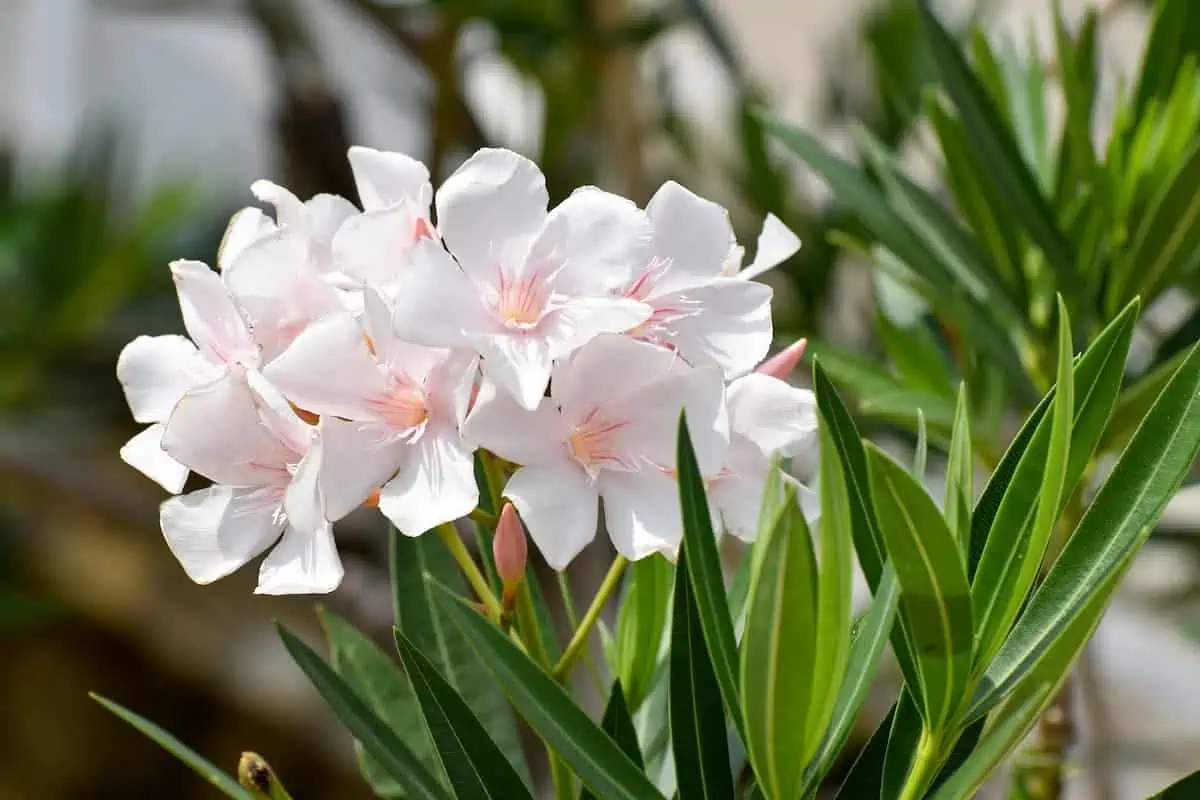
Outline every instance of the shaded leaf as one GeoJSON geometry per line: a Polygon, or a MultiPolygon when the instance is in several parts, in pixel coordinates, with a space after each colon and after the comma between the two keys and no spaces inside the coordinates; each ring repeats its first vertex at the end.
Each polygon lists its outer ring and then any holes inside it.
{"type": "Polygon", "coordinates": [[[623,690],[622,694],[634,712],[639,708],[649,689],[665,633],[674,572],[673,566],[660,554],[636,561],[631,565],[629,583],[619,608],[616,638],[616,674],[623,690]]]}

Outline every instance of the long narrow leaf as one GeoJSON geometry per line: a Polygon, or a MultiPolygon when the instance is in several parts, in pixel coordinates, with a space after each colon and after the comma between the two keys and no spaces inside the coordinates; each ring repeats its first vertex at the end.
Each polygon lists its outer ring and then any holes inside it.
{"type": "Polygon", "coordinates": [[[659,554],[635,562],[630,571],[629,584],[619,609],[616,637],[615,671],[623,690],[623,696],[633,710],[637,711],[648,692],[665,633],[674,571],[672,565],[659,554]]]}
{"type": "Polygon", "coordinates": [[[286,649],[347,729],[406,792],[413,800],[440,800],[448,797],[436,780],[379,716],[372,711],[358,694],[315,652],[284,627],[278,625],[278,632],[286,649]]]}
{"type": "Polygon", "coordinates": [[[535,664],[495,626],[453,593],[439,586],[434,593],[434,602],[477,652],[519,713],[530,725],[595,793],[606,800],[630,800],[648,798],[660,800],[661,796],[638,767],[621,750],[606,733],[593,723],[561,686],[535,664]]]}
{"type": "Polygon", "coordinates": [[[974,468],[969,413],[966,386],[960,388],[947,464],[945,493],[943,506],[947,524],[959,545],[965,562],[970,543],[972,506],[974,501],[974,491],[973,486],[974,468]]]}
{"type": "Polygon", "coordinates": [[[923,728],[922,718],[923,714],[919,706],[919,700],[914,697],[909,687],[905,686],[901,690],[896,709],[888,735],[887,747],[884,759],[879,795],[882,798],[900,797],[915,759],[923,728]]]}
{"type": "Polygon", "coordinates": [[[191,749],[177,738],[156,724],[114,702],[94,693],[89,693],[90,697],[106,709],[145,735],[189,767],[198,775],[226,796],[235,800],[257,800],[254,796],[233,778],[191,749]]]}
{"type": "Polygon", "coordinates": [[[719,800],[733,796],[733,781],[727,744],[725,715],[720,698],[720,692],[701,626],[692,583],[688,578],[689,562],[685,554],[681,554],[678,564],[673,606],[669,671],[669,716],[679,800],[719,800]]]}
{"type": "MultiPolygon", "coordinates": [[[[601,723],[602,728],[639,769],[645,767],[634,722],[619,681],[614,681],[612,685],[601,723]]],[[[580,794],[580,800],[600,800],[586,785],[580,794]]]]}
{"type": "Polygon", "coordinates": [[[677,450],[677,468],[683,526],[682,552],[686,552],[690,566],[689,574],[705,642],[726,708],[743,738],[741,708],[737,685],[737,646],[724,588],[724,579],[704,483],[692,445],[685,417],[681,415],[678,428],[677,450]]]}
{"type": "Polygon", "coordinates": [[[422,713],[444,769],[459,800],[506,800],[532,797],[525,784],[464,701],[442,676],[432,662],[422,654],[399,630],[395,629],[395,641],[412,684],[422,713]]]}

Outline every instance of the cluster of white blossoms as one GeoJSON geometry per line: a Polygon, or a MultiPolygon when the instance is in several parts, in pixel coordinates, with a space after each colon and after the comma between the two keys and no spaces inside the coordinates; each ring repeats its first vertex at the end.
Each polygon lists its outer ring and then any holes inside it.
{"type": "Polygon", "coordinates": [[[205,584],[229,574],[269,549],[260,569],[258,592],[272,594],[329,592],[343,577],[331,525],[368,500],[403,533],[413,536],[470,514],[479,502],[473,455],[481,447],[517,466],[504,489],[549,565],[562,570],[596,534],[601,499],[606,529],[616,549],[630,559],[677,552],[682,532],[675,473],[676,422],[685,411],[715,516],[734,536],[752,537],[772,457],[810,446],[815,424],[812,397],[761,367],[772,340],[771,289],[752,279],[794,253],[800,241],[776,219],[768,216],[753,263],[745,268],[725,210],[671,181],[645,207],[588,186],[550,210],[544,178],[536,164],[510,151],[484,148],[433,191],[425,166],[404,155],[355,147],[348,153],[363,208],[328,194],[303,202],[282,187],[260,180],[251,189],[275,214],[247,207],[232,218],[217,257],[217,272],[196,261],[171,264],[187,335],[141,336],[125,347],[116,368],[135,419],[149,426],[122,448],[122,458],[174,494],[160,508],[165,540],[192,579],[205,584]],[[213,481],[208,488],[180,495],[191,471],[213,481]]]}

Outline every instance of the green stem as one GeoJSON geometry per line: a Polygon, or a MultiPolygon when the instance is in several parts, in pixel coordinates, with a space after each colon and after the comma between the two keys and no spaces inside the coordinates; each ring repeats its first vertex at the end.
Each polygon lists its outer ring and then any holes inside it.
{"type": "Polygon", "coordinates": [[[942,760],[941,745],[941,737],[932,733],[927,729],[923,729],[913,764],[897,800],[920,800],[936,776],[942,760]]]}
{"type": "MultiPolygon", "coordinates": [[[[542,638],[528,581],[521,581],[518,590],[516,608],[517,628],[528,655],[545,670],[550,670],[550,659],[542,638]]],[[[573,793],[573,780],[570,772],[549,743],[545,743],[548,762],[556,800],[571,800],[573,793]]]]}
{"type": "Polygon", "coordinates": [[[490,530],[494,530],[498,521],[498,517],[480,508],[476,508],[467,515],[474,523],[490,530]]]}
{"type": "MultiPolygon", "coordinates": [[[[558,582],[567,618],[572,630],[578,628],[579,624],[567,571],[563,570],[557,573],[558,582]]],[[[606,691],[600,671],[591,655],[590,650],[585,648],[583,658],[585,666],[599,695],[604,696],[606,691]]]]}
{"type": "Polygon", "coordinates": [[[565,679],[579,657],[586,651],[587,641],[591,631],[597,621],[604,606],[620,584],[623,573],[628,563],[625,557],[618,555],[615,559],[568,645],[553,672],[554,677],[561,682],[565,679]]]}
{"type": "Polygon", "coordinates": [[[467,550],[453,524],[445,523],[436,527],[437,533],[447,546],[452,556],[459,566],[467,580],[485,608],[489,619],[498,623],[503,613],[500,604],[486,579],[480,571],[471,555],[467,550]]]}

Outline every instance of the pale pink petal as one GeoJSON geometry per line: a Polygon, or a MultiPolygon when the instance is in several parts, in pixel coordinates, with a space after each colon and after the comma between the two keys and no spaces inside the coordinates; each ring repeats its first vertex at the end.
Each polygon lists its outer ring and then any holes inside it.
{"type": "Polygon", "coordinates": [[[184,324],[192,340],[209,359],[217,363],[236,362],[256,367],[259,356],[258,351],[245,320],[219,275],[201,262],[180,260],[172,263],[170,268],[176,287],[184,324]]]}
{"type": "Polygon", "coordinates": [[[307,214],[304,203],[293,193],[284,187],[264,179],[260,179],[251,184],[251,191],[259,201],[274,206],[276,219],[280,226],[301,227],[305,226],[307,214]]]}
{"type": "Polygon", "coordinates": [[[571,462],[563,461],[556,464],[523,467],[514,474],[505,487],[504,494],[517,508],[535,544],[551,568],[561,571],[596,537],[598,494],[583,471],[571,462]]]}
{"type": "Polygon", "coordinates": [[[556,403],[561,406],[572,424],[577,423],[578,417],[611,400],[633,392],[652,382],[687,368],[676,355],[665,349],[648,343],[617,335],[600,335],[578,350],[568,359],[557,363],[554,367],[551,384],[551,395],[556,403]]]}
{"type": "Polygon", "coordinates": [[[218,250],[217,264],[219,269],[223,271],[231,264],[246,247],[275,231],[276,227],[275,222],[257,207],[245,207],[232,216],[224,234],[218,250]]]}
{"type": "Polygon", "coordinates": [[[739,279],[750,280],[758,277],[792,256],[801,248],[801,242],[797,235],[773,214],[768,214],[764,220],[763,227],[758,238],[755,257],[752,263],[736,274],[739,279]]]}
{"type": "Polygon", "coordinates": [[[544,177],[535,162],[505,149],[485,148],[478,151],[441,185],[436,194],[438,228],[447,245],[467,273],[479,278],[494,271],[498,255],[508,240],[534,236],[546,220],[548,200],[544,177]]]}
{"type": "Polygon", "coordinates": [[[361,324],[349,314],[330,315],[311,325],[299,335],[287,350],[264,368],[263,375],[299,407],[316,414],[328,414],[359,420],[380,420],[380,409],[371,401],[388,395],[389,384],[386,376],[371,354],[361,324]]]}
{"type": "Polygon", "coordinates": [[[341,420],[331,417],[323,417],[319,425],[321,448],[320,480],[327,517],[333,520],[340,519],[361,505],[373,491],[380,489],[395,473],[404,460],[409,445],[399,440],[388,440],[380,429],[365,426],[361,423],[341,420]]]}
{"type": "Polygon", "coordinates": [[[348,157],[362,204],[365,210],[379,209],[405,201],[417,204],[420,209],[427,210],[432,192],[429,173],[424,164],[404,154],[377,150],[361,146],[351,146],[348,151],[348,157]]]}
{"type": "Polygon", "coordinates": [[[283,485],[287,480],[286,466],[297,457],[282,444],[263,423],[256,397],[248,386],[244,373],[235,370],[216,381],[190,391],[181,399],[168,421],[162,439],[162,447],[171,457],[215,482],[236,486],[283,485]]]}
{"type": "Polygon", "coordinates": [[[283,536],[261,565],[256,595],[328,594],[340,585],[344,571],[334,540],[332,527],[327,523],[313,530],[302,530],[289,522],[283,536]]]}
{"type": "Polygon", "coordinates": [[[313,427],[302,419],[285,396],[258,371],[247,371],[245,377],[254,397],[261,421],[275,439],[289,452],[299,456],[308,452],[314,437],[313,427]]]}
{"type": "Polygon", "coordinates": [[[552,364],[552,356],[547,342],[540,337],[519,333],[502,334],[480,339],[477,346],[483,356],[482,371],[485,377],[510,394],[525,408],[532,409],[537,407],[543,396],[549,382],[552,364]]]}
{"type": "Polygon", "coordinates": [[[547,339],[550,345],[552,356],[556,359],[564,357],[601,334],[618,334],[632,330],[647,321],[653,312],[649,305],[630,298],[620,297],[573,297],[565,302],[563,306],[550,312],[539,327],[539,333],[547,339]]]}
{"type": "Polygon", "coordinates": [[[161,440],[165,426],[159,422],[148,427],[130,439],[120,450],[121,459],[157,483],[170,493],[177,494],[182,491],[190,470],[169,456],[161,447],[161,440]]]}
{"type": "Polygon", "coordinates": [[[123,348],[117,362],[117,376],[135,420],[143,423],[160,422],[166,419],[182,395],[190,388],[212,380],[220,375],[222,368],[204,358],[190,340],[178,335],[139,336],[123,348]]]}
{"type": "Polygon", "coordinates": [[[606,528],[616,550],[630,560],[637,560],[658,553],[674,560],[682,537],[682,519],[680,514],[677,483],[668,475],[654,469],[634,472],[605,472],[600,479],[600,491],[603,501],[606,528]]]}
{"type": "Polygon", "coordinates": [[[722,206],[698,196],[674,181],[667,181],[652,197],[646,209],[654,227],[653,251],[656,258],[669,261],[670,265],[658,287],[659,291],[666,291],[706,281],[719,276],[734,239],[728,213],[722,206]]]}
{"type": "Polygon", "coordinates": [[[549,213],[544,227],[531,245],[528,263],[535,267],[543,263],[562,264],[555,278],[555,290],[568,294],[605,293],[625,285],[636,270],[649,260],[652,227],[646,214],[628,199],[593,187],[584,187],[574,192],[549,213]]]}
{"type": "Polygon", "coordinates": [[[754,370],[755,372],[786,381],[798,365],[807,347],[807,338],[802,338],[759,364],[754,370]]]}
{"type": "Polygon", "coordinates": [[[436,422],[448,424],[460,429],[465,420],[479,372],[479,359],[472,351],[456,350],[449,353],[430,373],[426,381],[426,389],[436,422]]]}
{"type": "Polygon", "coordinates": [[[221,485],[215,485],[206,489],[167,499],[160,507],[160,525],[168,545],[190,578],[197,583],[206,584],[229,575],[261,553],[280,536],[282,526],[279,522],[279,492],[272,488],[237,488],[221,485]]]}
{"type": "Polygon", "coordinates": [[[423,239],[412,248],[409,261],[398,277],[395,286],[393,329],[397,337],[418,344],[435,347],[453,347],[466,345],[468,334],[489,330],[493,323],[480,298],[478,289],[439,244],[423,239]]]}
{"type": "Polygon", "coordinates": [[[671,340],[682,356],[695,365],[711,365],[721,368],[728,378],[751,370],[767,355],[773,336],[770,304],[772,295],[771,288],[762,284],[720,277],[706,285],[689,289],[681,293],[699,308],[699,313],[681,318],[671,323],[674,335],[671,340]]]}
{"type": "Polygon", "coordinates": [[[352,203],[341,196],[330,194],[317,194],[304,203],[306,214],[306,229],[309,236],[324,248],[329,247],[336,233],[345,222],[360,212],[352,203]]]}
{"type": "Polygon", "coordinates": [[[398,474],[380,492],[379,509],[403,534],[417,536],[438,525],[464,517],[477,506],[479,497],[471,451],[463,447],[456,435],[426,435],[410,448],[398,474]]]}
{"type": "Polygon", "coordinates": [[[532,412],[522,407],[507,393],[488,381],[484,381],[474,405],[463,426],[463,438],[475,446],[484,448],[513,463],[524,465],[541,465],[558,462],[564,457],[566,433],[558,413],[550,401],[544,401],[532,412]]]}
{"type": "Polygon", "coordinates": [[[817,427],[815,398],[812,392],[794,387],[782,381],[755,372],[733,381],[728,388],[728,403],[731,429],[752,442],[768,455],[780,453],[787,457],[812,444],[817,427]]]}
{"type": "Polygon", "coordinates": [[[401,376],[415,385],[420,386],[439,364],[445,360],[449,353],[447,349],[422,346],[399,338],[392,329],[393,307],[373,288],[369,287],[363,291],[364,309],[363,324],[373,346],[375,357],[392,375],[401,376]]]}
{"type": "Polygon", "coordinates": [[[415,226],[420,218],[410,206],[402,204],[355,215],[345,222],[332,238],[332,253],[334,262],[342,272],[357,282],[384,285],[392,285],[406,267],[407,253],[416,241],[415,226]]]}

